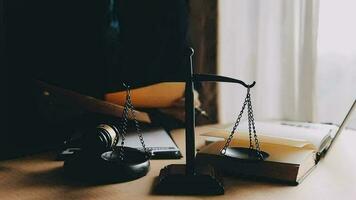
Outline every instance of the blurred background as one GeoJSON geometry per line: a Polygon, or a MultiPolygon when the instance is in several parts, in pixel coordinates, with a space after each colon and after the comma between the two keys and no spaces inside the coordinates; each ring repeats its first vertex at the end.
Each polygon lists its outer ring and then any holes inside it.
{"type": "MultiPolygon", "coordinates": [[[[276,119],[321,122],[328,122],[340,124],[356,97],[356,29],[354,25],[356,2],[352,0],[257,0],[191,0],[190,4],[192,41],[196,51],[195,61],[198,72],[215,73],[241,79],[248,83],[256,80],[257,84],[252,90],[252,96],[256,119],[276,119]]],[[[234,121],[241,108],[246,92],[244,88],[234,85],[205,83],[201,93],[201,99],[204,107],[216,121],[226,123],[234,121]]],[[[356,128],[356,115],[354,114],[349,124],[349,128],[356,128]]]]}

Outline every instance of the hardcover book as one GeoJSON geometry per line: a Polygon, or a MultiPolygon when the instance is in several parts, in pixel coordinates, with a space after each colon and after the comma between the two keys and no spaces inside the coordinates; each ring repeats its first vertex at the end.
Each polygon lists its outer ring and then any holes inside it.
{"type": "Polygon", "coordinates": [[[228,148],[226,155],[222,155],[221,152],[226,142],[225,140],[230,134],[228,127],[233,125],[223,125],[217,126],[200,135],[206,136],[206,141],[207,145],[200,149],[197,155],[197,163],[202,164],[210,164],[224,173],[230,175],[282,182],[295,185],[299,184],[312,170],[330,148],[340,132],[341,132],[355,107],[355,101],[351,108],[340,126],[329,124],[286,121],[257,121],[256,125],[258,132],[258,136],[261,150],[270,154],[265,160],[244,159],[228,156],[228,151],[233,151],[233,147],[249,147],[249,138],[247,122],[242,122],[228,148]]]}

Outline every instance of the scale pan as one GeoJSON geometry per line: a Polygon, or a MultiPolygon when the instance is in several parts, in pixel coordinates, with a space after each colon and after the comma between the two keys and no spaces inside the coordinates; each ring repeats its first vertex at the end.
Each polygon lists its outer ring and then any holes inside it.
{"type": "Polygon", "coordinates": [[[269,158],[269,154],[263,151],[260,151],[260,155],[257,150],[253,149],[246,148],[240,147],[228,147],[226,150],[225,156],[230,156],[228,157],[236,158],[240,159],[257,161],[261,160],[261,156],[262,156],[262,160],[265,160],[268,156],[269,158]]]}
{"type": "Polygon", "coordinates": [[[149,170],[150,164],[149,159],[146,153],[142,151],[132,148],[128,147],[117,147],[112,151],[105,152],[98,156],[88,156],[83,154],[79,154],[75,157],[71,159],[66,160],[64,164],[64,168],[67,174],[73,177],[92,183],[111,183],[124,182],[134,180],[146,175],[149,170]],[[123,148],[124,156],[123,160],[120,159],[119,154],[119,148],[123,148]]]}

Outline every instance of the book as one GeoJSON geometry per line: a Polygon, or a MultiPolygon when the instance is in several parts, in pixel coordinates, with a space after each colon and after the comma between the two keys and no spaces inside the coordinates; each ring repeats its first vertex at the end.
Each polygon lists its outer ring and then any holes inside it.
{"type": "MultiPolygon", "coordinates": [[[[201,164],[210,164],[227,174],[241,177],[245,177],[282,182],[294,185],[299,184],[314,168],[318,162],[326,153],[334,142],[337,136],[341,132],[355,107],[355,101],[345,118],[340,126],[330,124],[284,121],[256,121],[256,127],[261,150],[270,154],[265,160],[251,160],[231,157],[223,155],[220,153],[226,143],[225,139],[230,135],[230,130],[227,128],[233,125],[226,125],[216,126],[201,134],[207,137],[207,145],[200,149],[197,155],[197,162],[201,164]]],[[[230,144],[231,150],[235,147],[249,147],[249,139],[247,123],[242,121],[230,144]]]]}
{"type": "MultiPolygon", "coordinates": [[[[256,161],[234,158],[227,156],[220,155],[221,150],[225,144],[225,141],[218,141],[208,145],[200,150],[197,154],[196,158],[198,163],[203,165],[210,164],[227,175],[232,176],[253,178],[256,179],[276,181],[294,185],[295,184],[299,184],[308,173],[312,170],[315,165],[316,155],[313,150],[309,149],[298,148],[280,145],[261,143],[260,145],[261,149],[270,155],[263,161],[256,161]]],[[[236,140],[234,140],[230,143],[230,147],[248,147],[248,143],[240,143],[236,140]]]]}
{"type": "MultiPolygon", "coordinates": [[[[289,121],[256,121],[256,126],[258,129],[258,137],[261,143],[265,143],[272,144],[288,146],[299,148],[312,149],[320,154],[324,151],[326,151],[334,138],[338,129],[338,125],[329,124],[309,123],[305,122],[289,121]]],[[[228,125],[224,125],[221,127],[213,128],[209,131],[200,135],[209,136],[206,141],[214,141],[214,139],[223,138],[227,138],[230,134],[230,127],[232,127],[232,123],[228,125]]],[[[248,129],[247,122],[242,121],[240,126],[237,132],[234,137],[234,140],[241,141],[248,141],[249,139],[248,129]]]]}
{"type": "MultiPolygon", "coordinates": [[[[143,136],[145,144],[146,149],[150,152],[151,159],[178,159],[182,157],[182,155],[179,149],[176,144],[171,137],[168,131],[161,127],[151,127],[147,126],[142,128],[143,136]]],[[[127,134],[125,137],[125,146],[136,148],[140,150],[143,150],[142,144],[140,142],[137,134],[135,130],[128,130],[127,134]]],[[[117,145],[120,145],[122,139],[121,137],[117,145]]]]}

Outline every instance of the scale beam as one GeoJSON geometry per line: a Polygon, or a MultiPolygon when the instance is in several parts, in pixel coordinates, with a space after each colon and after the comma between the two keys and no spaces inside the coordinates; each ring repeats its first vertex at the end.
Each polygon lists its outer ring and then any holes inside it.
{"type": "Polygon", "coordinates": [[[208,81],[215,82],[221,82],[236,83],[240,84],[247,88],[252,88],[255,84],[256,83],[255,81],[251,84],[249,85],[244,82],[240,80],[228,77],[216,75],[210,74],[193,74],[193,79],[196,83],[197,81],[202,82],[210,82],[208,81]]]}

